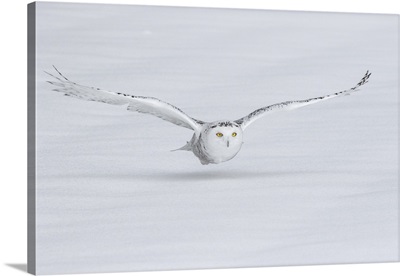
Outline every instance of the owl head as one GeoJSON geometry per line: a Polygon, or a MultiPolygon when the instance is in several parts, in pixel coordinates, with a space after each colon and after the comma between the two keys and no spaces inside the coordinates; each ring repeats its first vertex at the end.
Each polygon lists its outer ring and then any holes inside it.
{"type": "Polygon", "coordinates": [[[210,124],[205,133],[205,137],[203,137],[206,146],[209,153],[214,154],[221,157],[224,161],[232,158],[238,153],[241,148],[243,141],[243,132],[240,126],[234,122],[228,121],[217,121],[210,124]]]}

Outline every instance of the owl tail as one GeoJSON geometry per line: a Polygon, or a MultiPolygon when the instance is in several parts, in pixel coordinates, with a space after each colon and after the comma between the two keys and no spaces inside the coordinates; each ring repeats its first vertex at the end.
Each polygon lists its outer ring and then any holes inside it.
{"type": "Polygon", "coordinates": [[[192,149],[191,145],[188,141],[183,147],[173,150],[170,151],[176,151],[180,150],[191,151],[192,149]]]}

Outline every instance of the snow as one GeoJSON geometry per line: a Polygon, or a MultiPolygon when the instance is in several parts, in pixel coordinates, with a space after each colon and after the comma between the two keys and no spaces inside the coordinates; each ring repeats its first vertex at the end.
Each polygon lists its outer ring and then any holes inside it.
{"type": "Polygon", "coordinates": [[[41,274],[235,267],[395,261],[399,260],[398,237],[398,16],[391,15],[292,12],[51,3],[38,2],[37,10],[37,272],[41,274]],[[192,132],[148,115],[129,112],[121,107],[77,100],[52,91],[45,71],[51,71],[53,64],[72,81],[113,91],[156,97],[175,105],[194,118],[206,121],[237,119],[260,107],[288,100],[296,100],[325,95],[352,87],[369,69],[372,73],[370,82],[358,93],[286,113],[274,113],[259,120],[246,129],[242,150],[233,160],[221,164],[204,166],[190,152],[171,152],[191,139],[192,132]]]}

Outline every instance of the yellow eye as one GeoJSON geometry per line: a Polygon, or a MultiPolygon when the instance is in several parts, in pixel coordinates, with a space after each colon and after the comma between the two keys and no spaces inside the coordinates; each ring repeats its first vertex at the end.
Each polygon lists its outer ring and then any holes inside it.
{"type": "Polygon", "coordinates": [[[236,137],[237,135],[236,131],[235,133],[234,131],[232,134],[233,137],[236,137]]]}
{"type": "Polygon", "coordinates": [[[223,134],[219,132],[215,134],[219,137],[222,137],[223,135],[223,134]]]}

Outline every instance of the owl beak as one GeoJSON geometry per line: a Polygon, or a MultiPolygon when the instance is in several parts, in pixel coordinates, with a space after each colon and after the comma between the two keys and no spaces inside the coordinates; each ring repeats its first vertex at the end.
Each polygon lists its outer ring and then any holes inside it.
{"type": "Polygon", "coordinates": [[[229,147],[229,139],[227,142],[227,147],[229,147]]]}

